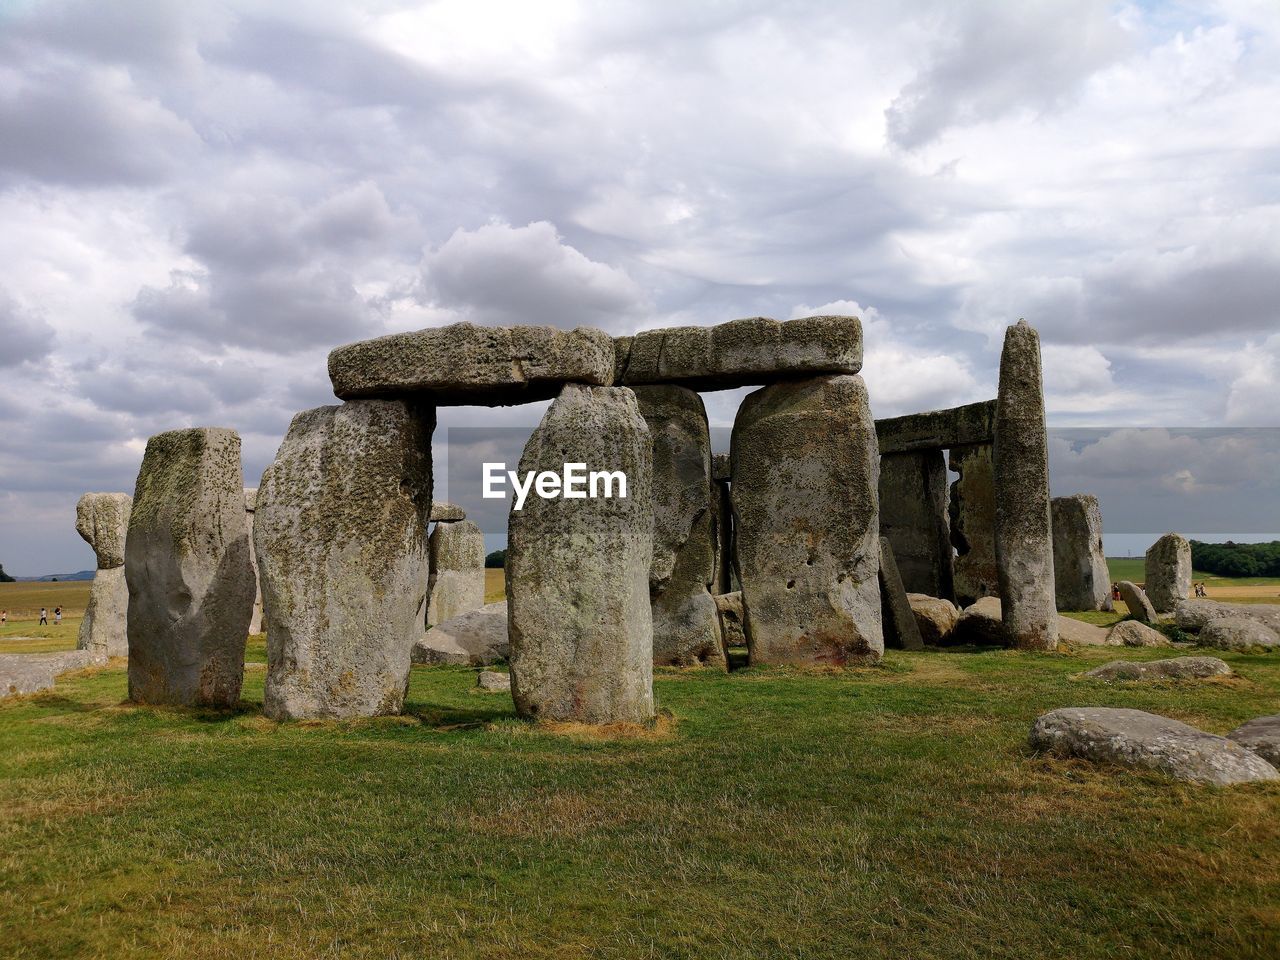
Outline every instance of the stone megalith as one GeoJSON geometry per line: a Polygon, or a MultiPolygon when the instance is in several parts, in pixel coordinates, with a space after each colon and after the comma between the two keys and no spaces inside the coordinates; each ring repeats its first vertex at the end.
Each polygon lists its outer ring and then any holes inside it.
{"type": "Polygon", "coordinates": [[[418,616],[424,602],[427,577],[426,520],[432,504],[430,442],[435,420],[434,408],[399,401],[357,400],[338,406],[320,407],[297,414],[259,488],[255,521],[255,537],[267,625],[268,664],[264,698],[264,713],[278,719],[369,716],[398,713],[403,705],[413,644],[423,632],[418,616]]]}
{"type": "Polygon", "coordinates": [[[1053,580],[1053,559],[1047,447],[1039,336],[1033,328],[1022,320],[1007,329],[1000,364],[994,449],[995,510],[995,551],[1004,625],[1011,644],[1019,648],[1053,650],[1057,646],[1058,632],[1053,580]]]}
{"type": "Polygon", "coordinates": [[[650,429],[653,451],[653,488],[654,538],[649,584],[653,621],[654,665],[706,665],[727,669],[712,588],[715,580],[717,519],[712,512],[712,481],[709,429],[703,400],[694,390],[674,385],[634,387],[640,412],[650,429]]]}
{"type": "Polygon", "coordinates": [[[249,629],[250,635],[264,633],[262,612],[263,602],[256,555],[256,550],[253,542],[254,530],[254,518],[258,489],[254,487],[246,487],[244,491],[245,499],[245,508],[249,527],[250,549],[250,558],[255,580],[256,590],[253,612],[250,622],[249,629]]]}
{"type": "Polygon", "coordinates": [[[998,579],[995,556],[994,524],[995,510],[993,447],[989,442],[949,449],[949,467],[959,475],[950,488],[949,518],[950,537],[955,553],[952,563],[954,589],[957,603],[962,607],[970,605],[981,598],[998,595],[998,579]]]}
{"type": "Polygon", "coordinates": [[[601,481],[587,498],[529,496],[521,510],[511,509],[506,567],[512,694],[518,713],[527,718],[603,723],[648,721],[654,714],[652,682],[653,639],[648,577],[653,555],[652,452],[651,436],[631,389],[566,384],[526,444],[518,471],[563,471],[565,463],[584,463],[588,472],[621,472],[625,478],[625,498],[615,475],[609,488],[601,481]]]}
{"type": "Polygon", "coordinates": [[[1088,611],[1112,609],[1110,577],[1103,550],[1101,514],[1096,497],[1083,494],[1053,498],[1051,502],[1054,573],[1056,604],[1059,610],[1088,611]]]}
{"type": "Polygon", "coordinates": [[[192,428],[162,433],[149,439],[136,485],[126,543],[126,579],[128,584],[129,696],[135,703],[226,706],[238,703],[243,679],[245,646],[256,588],[250,559],[240,454],[240,437],[232,430],[220,428],[192,428]]]}
{"type": "Polygon", "coordinates": [[[1173,612],[1178,601],[1187,599],[1192,585],[1192,562],[1190,542],[1177,533],[1168,533],[1157,540],[1147,551],[1145,557],[1145,579],[1144,588],[1153,607],[1158,614],[1168,614],[1173,612]]]}
{"type": "Polygon", "coordinates": [[[484,606],[485,582],[485,544],[483,532],[472,520],[437,522],[429,540],[428,626],[434,626],[484,606]]]}
{"type": "Polygon", "coordinates": [[[906,591],[949,599],[954,596],[953,577],[953,553],[948,522],[948,481],[945,459],[941,450],[925,450],[882,455],[880,462],[879,495],[880,533],[893,547],[896,564],[906,591]]]}
{"type": "Polygon", "coordinates": [[[1155,611],[1143,589],[1130,581],[1121,581],[1117,582],[1117,589],[1130,614],[1139,621],[1145,624],[1154,623],[1157,619],[1155,611]]]}
{"type": "Polygon", "coordinates": [[[751,664],[839,664],[878,661],[884,651],[879,588],[878,452],[875,429],[862,379],[852,374],[776,383],[748,395],[738,411],[732,434],[732,481],[736,572],[741,583],[747,638],[751,664]]]}
{"type": "Polygon", "coordinates": [[[880,537],[881,552],[879,578],[883,631],[885,646],[917,651],[923,649],[923,638],[897,566],[893,547],[887,537],[880,537]]]}
{"type": "Polygon", "coordinates": [[[79,631],[77,648],[91,652],[97,659],[128,655],[127,615],[128,609],[128,590],[124,570],[126,537],[133,498],[123,493],[86,493],[77,503],[76,531],[95,551],[97,567],[89,599],[79,631]]]}

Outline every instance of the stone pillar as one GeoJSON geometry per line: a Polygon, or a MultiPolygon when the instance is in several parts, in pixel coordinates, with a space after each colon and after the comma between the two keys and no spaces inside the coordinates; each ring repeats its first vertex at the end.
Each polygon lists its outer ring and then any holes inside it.
{"type": "Polygon", "coordinates": [[[906,591],[950,600],[954,598],[951,542],[948,518],[948,480],[945,460],[941,449],[882,455],[879,480],[880,532],[892,544],[897,565],[906,591]]]}
{"type": "Polygon", "coordinates": [[[652,683],[653,639],[648,577],[653,555],[652,446],[650,434],[631,389],[567,384],[524,446],[519,472],[563,471],[565,463],[586,463],[586,471],[622,471],[627,482],[624,499],[615,477],[610,498],[599,483],[596,497],[544,499],[532,491],[521,511],[511,510],[506,570],[513,698],[519,714],[528,718],[602,723],[648,721],[654,714],[652,683]]]}
{"type": "Polygon", "coordinates": [[[250,559],[253,570],[256,587],[256,593],[252,616],[250,621],[249,630],[250,635],[264,633],[263,619],[262,614],[263,602],[255,549],[253,540],[254,532],[254,518],[258,488],[246,487],[244,491],[246,512],[249,532],[250,552],[250,559]]]}
{"type": "Polygon", "coordinates": [[[1079,494],[1073,496],[1053,498],[1051,502],[1053,555],[1056,605],[1059,610],[1083,611],[1112,610],[1109,570],[1104,557],[1102,534],[1102,520],[1096,496],[1079,494]]]}
{"type": "Polygon", "coordinates": [[[736,569],[742,588],[746,633],[752,664],[836,664],[876,662],[883,652],[879,586],[878,445],[863,380],[854,374],[775,383],[747,396],[737,414],[732,437],[732,481],[736,569]]]}
{"type": "Polygon", "coordinates": [[[984,597],[998,595],[998,581],[995,557],[994,524],[995,508],[993,448],[990,443],[954,447],[949,452],[949,468],[960,476],[951,486],[949,509],[951,543],[955,550],[953,561],[953,587],[959,606],[967,606],[984,597]]]}
{"type": "Polygon", "coordinates": [[[1039,336],[1023,319],[1007,329],[1000,364],[994,449],[995,502],[995,551],[1004,628],[1011,644],[1019,648],[1053,650],[1057,645],[1058,633],[1053,581],[1053,563],[1047,447],[1039,336]]]}
{"type": "Polygon", "coordinates": [[[1145,557],[1145,592],[1157,614],[1168,614],[1173,612],[1178,601],[1187,599],[1192,585],[1192,562],[1190,542],[1177,533],[1168,533],[1155,542],[1147,551],[1145,557]]]}
{"type": "Polygon", "coordinates": [[[471,520],[463,520],[454,522],[437,522],[429,540],[428,626],[434,626],[484,606],[485,580],[484,562],[485,546],[483,531],[471,520]]]}
{"type": "Polygon", "coordinates": [[[81,497],[77,505],[76,530],[95,551],[97,567],[89,600],[78,634],[78,649],[91,651],[95,659],[128,655],[127,616],[129,595],[124,570],[126,537],[133,498],[123,493],[88,493],[81,497]]]}
{"type": "Polygon", "coordinates": [[[138,477],[128,529],[125,570],[128,587],[129,697],[136,703],[186,705],[230,706],[238,703],[244,674],[244,653],[256,587],[250,562],[239,439],[235,431],[219,428],[193,428],[162,433],[149,439],[138,477]]]}
{"type": "Polygon", "coordinates": [[[715,518],[710,493],[713,484],[708,422],[701,397],[689,388],[671,385],[634,387],[638,405],[652,435],[654,540],[649,585],[653,619],[654,665],[705,665],[728,669],[712,589],[715,578],[715,518]]]}
{"type": "Polygon", "coordinates": [[[264,474],[257,498],[255,537],[267,625],[268,664],[263,712],[276,719],[368,716],[399,713],[403,705],[413,644],[422,633],[417,617],[423,603],[427,576],[426,519],[431,508],[430,440],[435,421],[434,408],[386,400],[355,400],[339,406],[319,407],[296,415],[271,467],[264,474]]]}
{"type": "Polygon", "coordinates": [[[712,454],[711,504],[714,523],[714,540],[716,547],[715,571],[713,593],[720,595],[734,592],[732,560],[732,542],[733,536],[729,454],[712,454]]]}
{"type": "Polygon", "coordinates": [[[918,651],[923,649],[923,640],[917,621],[901,579],[892,545],[883,535],[880,539],[880,559],[879,580],[883,629],[885,647],[918,651]]]}

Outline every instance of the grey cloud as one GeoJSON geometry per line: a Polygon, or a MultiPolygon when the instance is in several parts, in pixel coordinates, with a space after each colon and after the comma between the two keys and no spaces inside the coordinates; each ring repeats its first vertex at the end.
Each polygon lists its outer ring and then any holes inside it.
{"type": "Polygon", "coordinates": [[[25,362],[37,361],[47,356],[52,349],[55,337],[54,328],[43,319],[23,309],[1,289],[0,291],[0,368],[13,367],[25,362]]]}
{"type": "Polygon", "coordinates": [[[899,94],[885,112],[889,141],[908,150],[930,142],[951,126],[964,126],[995,119],[1021,106],[1039,111],[1050,109],[1073,97],[1086,77],[1118,59],[1130,45],[1123,29],[1113,18],[1111,5],[1101,0],[1064,4],[1056,0],[1025,0],[1012,4],[991,0],[952,6],[946,19],[947,35],[926,66],[899,94]]]}

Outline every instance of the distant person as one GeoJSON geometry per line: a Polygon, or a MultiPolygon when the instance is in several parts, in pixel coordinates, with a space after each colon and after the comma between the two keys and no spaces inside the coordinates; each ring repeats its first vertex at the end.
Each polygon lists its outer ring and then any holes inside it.
{"type": "Polygon", "coordinates": [[[42,607],[40,610],[39,625],[48,625],[47,608],[42,607]]]}
{"type": "Polygon", "coordinates": [[[0,610],[0,627],[7,625],[7,610],[0,610]]]}
{"type": "Polygon", "coordinates": [[[55,621],[55,625],[60,625],[62,621],[62,612],[60,606],[56,607],[54,611],[55,621]]]}
{"type": "Polygon", "coordinates": [[[1113,601],[1117,601],[1121,600],[1121,596],[1119,588],[1117,583],[1112,583],[1111,589],[1112,597],[1113,601]]]}

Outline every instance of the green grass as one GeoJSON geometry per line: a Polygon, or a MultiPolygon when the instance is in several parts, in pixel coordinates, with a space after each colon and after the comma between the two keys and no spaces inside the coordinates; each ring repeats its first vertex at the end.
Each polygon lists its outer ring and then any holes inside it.
{"type": "Polygon", "coordinates": [[[1205,789],[1138,774],[1033,756],[1025,746],[1029,724],[1043,710],[1070,704],[1134,705],[1220,732],[1277,707],[1280,659],[1226,654],[1240,678],[1202,683],[1109,686],[1080,678],[1081,671],[1113,657],[1156,658],[1167,651],[1093,649],[1073,654],[890,652],[881,668],[818,674],[755,670],[726,674],[659,671],[655,692],[672,721],[648,736],[604,738],[527,726],[513,717],[509,697],[473,693],[474,671],[458,668],[413,669],[406,717],[346,723],[276,724],[259,715],[263,672],[248,672],[243,710],[222,714],[124,706],[125,677],[118,669],[65,678],[51,693],[0,704],[0,949],[5,957],[805,957],[1275,957],[1280,948],[1280,786],[1205,789]]]}
{"type": "MultiPolygon", "coordinates": [[[[1108,557],[1106,561],[1112,581],[1127,580],[1141,584],[1145,579],[1145,559],[1140,557],[1136,558],[1122,558],[1108,557]]],[[[1193,574],[1193,580],[1204,582],[1207,587],[1248,586],[1263,586],[1280,585],[1280,579],[1264,577],[1224,577],[1196,570],[1193,574]]]]}

